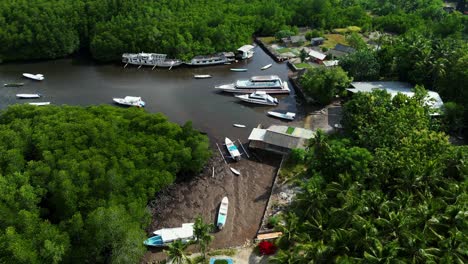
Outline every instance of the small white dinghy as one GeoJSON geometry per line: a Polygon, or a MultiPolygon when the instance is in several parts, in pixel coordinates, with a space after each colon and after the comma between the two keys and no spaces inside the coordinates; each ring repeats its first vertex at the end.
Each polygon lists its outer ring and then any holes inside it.
{"type": "Polygon", "coordinates": [[[269,64],[264,66],[261,68],[261,70],[265,70],[271,67],[272,65],[273,64],[269,64]]]}
{"type": "Polygon", "coordinates": [[[201,79],[212,78],[212,75],[194,75],[194,78],[197,79],[201,79]]]}
{"type": "Polygon", "coordinates": [[[37,74],[23,73],[22,75],[27,78],[35,80],[44,80],[44,76],[41,74],[37,74]]]}
{"type": "Polygon", "coordinates": [[[29,105],[42,106],[46,105],[50,105],[50,102],[30,102],[29,105]]]}
{"type": "Polygon", "coordinates": [[[234,127],[243,128],[247,127],[246,126],[242,124],[233,124],[234,127]]]}
{"type": "Polygon", "coordinates": [[[294,120],[296,114],[291,112],[283,113],[272,111],[268,111],[268,114],[272,116],[288,120],[294,120]]]}
{"type": "Polygon", "coordinates": [[[240,175],[240,171],[237,170],[231,167],[230,168],[230,169],[234,174],[239,175],[240,175]]]}
{"type": "Polygon", "coordinates": [[[16,94],[16,98],[17,97],[21,99],[28,99],[39,98],[42,96],[39,94],[16,94]]]}
{"type": "Polygon", "coordinates": [[[228,203],[229,205],[228,199],[227,197],[223,197],[219,210],[217,220],[217,226],[220,231],[224,226],[225,225],[228,211],[228,203]]]}
{"type": "Polygon", "coordinates": [[[142,97],[129,96],[124,97],[126,98],[113,98],[113,101],[117,103],[118,104],[129,106],[143,107],[145,106],[145,102],[140,98],[142,97]]]}

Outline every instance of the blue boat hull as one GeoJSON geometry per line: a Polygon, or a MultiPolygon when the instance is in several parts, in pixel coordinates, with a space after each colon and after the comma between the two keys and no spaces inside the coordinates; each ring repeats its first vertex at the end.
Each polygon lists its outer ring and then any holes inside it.
{"type": "Polygon", "coordinates": [[[165,245],[161,237],[161,236],[156,235],[158,236],[155,236],[151,237],[144,241],[144,244],[148,246],[161,247],[165,245]]]}

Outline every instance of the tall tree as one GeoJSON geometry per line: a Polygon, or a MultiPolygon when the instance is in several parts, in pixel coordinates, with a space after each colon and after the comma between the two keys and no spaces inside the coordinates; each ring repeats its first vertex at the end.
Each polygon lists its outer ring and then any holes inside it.
{"type": "Polygon", "coordinates": [[[210,243],[213,239],[213,236],[209,234],[211,233],[214,228],[213,224],[204,223],[204,222],[201,216],[198,216],[195,221],[194,228],[194,234],[195,238],[203,257],[203,259],[206,259],[206,250],[210,243]]]}

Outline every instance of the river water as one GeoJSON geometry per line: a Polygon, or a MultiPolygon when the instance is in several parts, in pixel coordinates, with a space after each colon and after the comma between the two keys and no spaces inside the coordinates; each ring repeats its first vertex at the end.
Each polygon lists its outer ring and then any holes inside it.
{"type": "Polygon", "coordinates": [[[146,103],[146,111],[153,113],[160,112],[167,116],[170,121],[183,124],[187,121],[192,120],[194,128],[206,133],[212,138],[220,139],[226,136],[246,140],[252,128],[260,124],[267,125],[288,123],[268,116],[266,112],[271,110],[297,112],[297,120],[302,120],[305,111],[296,100],[295,92],[290,83],[291,93],[287,95],[274,95],[281,101],[277,107],[254,105],[241,102],[229,93],[221,93],[213,89],[215,85],[234,82],[238,78],[248,78],[255,75],[265,75],[276,74],[286,81],[288,69],[285,63],[277,64],[261,48],[256,46],[254,58],[229,65],[222,65],[202,67],[190,67],[182,66],[171,69],[144,67],[138,68],[129,64],[125,69],[123,64],[98,64],[86,59],[63,59],[30,63],[10,63],[0,65],[0,84],[12,82],[22,82],[26,84],[21,87],[2,87],[0,94],[0,110],[14,104],[32,102],[33,100],[16,99],[15,93],[41,93],[43,97],[34,101],[49,101],[55,105],[77,105],[84,106],[104,104],[113,104],[112,97],[141,96],[146,103]],[[34,73],[40,73],[45,76],[45,80],[41,81],[30,80],[22,77],[23,72],[34,73]],[[210,74],[214,78],[206,79],[194,79],[193,74],[210,74]],[[232,72],[229,68],[247,68],[248,72],[232,72]],[[262,71],[260,67],[273,62],[272,68],[262,71]],[[244,124],[247,128],[236,128],[231,125],[235,123],[244,124]]]}

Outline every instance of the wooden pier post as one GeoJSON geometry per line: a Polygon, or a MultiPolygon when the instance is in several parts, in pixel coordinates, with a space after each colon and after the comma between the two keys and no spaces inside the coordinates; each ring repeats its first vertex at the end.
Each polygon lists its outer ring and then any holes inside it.
{"type": "Polygon", "coordinates": [[[140,69],[142,66],[143,65],[138,65],[140,66],[136,69],[140,69]]]}
{"type": "Polygon", "coordinates": [[[155,64],[152,68],[153,71],[156,66],[155,64]]]}
{"type": "Polygon", "coordinates": [[[127,62],[124,66],[124,68],[126,68],[128,64],[127,62]]]}

